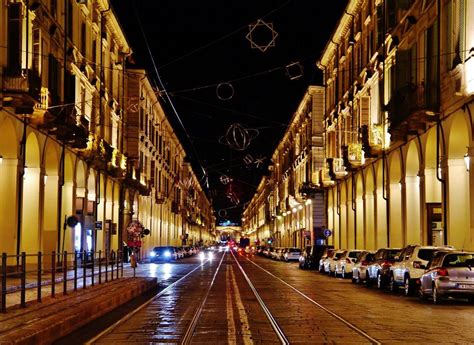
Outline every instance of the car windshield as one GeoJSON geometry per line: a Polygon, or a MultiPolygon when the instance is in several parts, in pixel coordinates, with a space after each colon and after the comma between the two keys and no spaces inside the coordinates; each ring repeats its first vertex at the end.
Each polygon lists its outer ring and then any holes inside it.
{"type": "Polygon", "coordinates": [[[429,261],[432,257],[436,250],[434,249],[420,249],[418,253],[418,258],[419,258],[425,261],[429,261]]]}
{"type": "Polygon", "coordinates": [[[360,252],[352,251],[353,252],[349,252],[348,256],[351,258],[358,258],[360,254],[360,252]]]}
{"type": "Polygon", "coordinates": [[[288,251],[289,252],[293,253],[296,252],[300,252],[300,249],[296,248],[289,248],[288,251]]]}
{"type": "Polygon", "coordinates": [[[167,251],[172,251],[172,248],[168,247],[155,247],[153,251],[158,252],[156,253],[161,253],[167,251]]]}
{"type": "Polygon", "coordinates": [[[449,254],[444,258],[443,263],[443,267],[470,267],[474,266],[474,254],[463,253],[461,254],[449,254]]]}
{"type": "Polygon", "coordinates": [[[400,252],[400,250],[396,250],[390,249],[392,250],[387,250],[385,255],[385,259],[390,260],[394,260],[395,256],[397,256],[400,252]]]}
{"type": "Polygon", "coordinates": [[[344,256],[346,252],[339,252],[341,253],[336,253],[334,256],[335,259],[339,259],[344,256]]]}

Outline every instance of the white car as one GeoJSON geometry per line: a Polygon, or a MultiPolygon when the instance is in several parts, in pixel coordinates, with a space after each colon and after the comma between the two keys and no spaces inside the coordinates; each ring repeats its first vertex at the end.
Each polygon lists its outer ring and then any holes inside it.
{"type": "Polygon", "coordinates": [[[328,256],[324,263],[324,271],[330,275],[331,275],[335,274],[336,264],[339,259],[345,254],[347,250],[343,249],[338,249],[340,250],[336,250],[332,256],[328,256]]]}
{"type": "Polygon", "coordinates": [[[290,247],[289,249],[288,247],[283,255],[283,261],[287,262],[290,261],[299,261],[299,257],[301,256],[301,250],[298,248],[294,248],[290,247]]]}
{"type": "Polygon", "coordinates": [[[399,256],[395,260],[394,264],[390,267],[390,290],[396,292],[401,287],[403,287],[404,294],[408,296],[414,293],[419,286],[421,277],[424,273],[427,265],[435,253],[440,250],[453,250],[453,247],[437,247],[431,246],[409,245],[403,249],[399,256]]]}
{"type": "Polygon", "coordinates": [[[362,252],[362,250],[347,250],[340,258],[336,263],[335,268],[335,276],[342,276],[340,277],[345,278],[351,276],[352,276],[352,270],[355,262],[359,256],[362,252]]]}
{"type": "Polygon", "coordinates": [[[367,273],[367,268],[370,263],[374,261],[374,257],[375,251],[363,251],[359,256],[355,263],[354,263],[352,271],[352,282],[355,283],[360,283],[366,281],[368,272],[367,273]]]}

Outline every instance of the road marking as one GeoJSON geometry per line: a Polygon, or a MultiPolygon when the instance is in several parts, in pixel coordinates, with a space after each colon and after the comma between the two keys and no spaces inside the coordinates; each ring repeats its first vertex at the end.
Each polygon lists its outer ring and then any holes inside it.
{"type": "Polygon", "coordinates": [[[241,332],[243,339],[245,345],[254,344],[251,335],[251,333],[246,311],[241,298],[240,291],[236,282],[235,274],[232,265],[231,267],[231,277],[232,283],[234,290],[234,295],[236,302],[238,312],[241,326],[241,332]]]}
{"type": "Polygon", "coordinates": [[[226,266],[226,303],[227,317],[228,339],[228,344],[232,344],[233,345],[237,343],[236,338],[236,332],[232,301],[231,285],[229,277],[229,266],[226,266]]]}
{"type": "Polygon", "coordinates": [[[243,275],[254,294],[267,317],[271,325],[279,339],[282,344],[288,345],[290,344],[284,333],[276,321],[268,308],[260,296],[253,284],[233,253],[234,252],[230,252],[243,275]]]}
{"type": "Polygon", "coordinates": [[[160,297],[172,288],[190,275],[194,272],[199,269],[205,264],[209,262],[209,259],[200,264],[195,268],[179,279],[171,284],[137,308],[129,313],[101,332],[91,339],[84,343],[87,345],[89,345],[94,343],[104,336],[110,333],[114,329],[123,323],[128,320],[141,310],[147,306],[156,299],[160,297]]]}
{"type": "Polygon", "coordinates": [[[284,284],[289,287],[297,293],[315,305],[343,323],[358,333],[362,336],[369,340],[374,344],[382,344],[381,342],[372,337],[364,331],[330,310],[306,295],[296,288],[262,267],[251,260],[247,258],[244,258],[248,261],[268,274],[273,277],[277,279],[284,284]]]}

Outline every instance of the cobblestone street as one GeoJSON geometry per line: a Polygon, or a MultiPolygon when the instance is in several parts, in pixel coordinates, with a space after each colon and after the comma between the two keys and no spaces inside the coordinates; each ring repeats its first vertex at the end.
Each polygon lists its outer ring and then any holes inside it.
{"type": "Polygon", "coordinates": [[[299,270],[296,264],[277,262],[262,258],[231,253],[216,254],[213,261],[200,263],[198,258],[187,259],[186,266],[173,264],[146,264],[141,266],[140,273],[144,275],[148,268],[153,272],[160,272],[157,278],[163,277],[163,267],[167,267],[169,287],[162,290],[149,303],[131,311],[125,319],[116,323],[91,340],[95,343],[132,343],[255,344],[289,343],[294,344],[361,343],[435,343],[452,344],[472,343],[474,339],[470,332],[473,306],[464,301],[448,301],[438,307],[414,297],[409,298],[355,284],[346,279],[329,277],[318,272],[299,270]],[[180,275],[170,273],[179,269],[180,275]]]}

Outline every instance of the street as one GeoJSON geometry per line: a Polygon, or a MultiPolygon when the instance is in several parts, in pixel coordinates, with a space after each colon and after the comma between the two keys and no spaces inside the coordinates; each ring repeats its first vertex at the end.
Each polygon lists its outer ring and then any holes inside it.
{"type": "MultiPolygon", "coordinates": [[[[215,344],[219,343],[238,344],[284,343],[299,344],[340,343],[472,343],[470,328],[473,306],[464,301],[448,301],[438,307],[414,297],[409,298],[353,284],[348,280],[330,277],[314,271],[299,270],[296,264],[271,261],[260,257],[226,252],[215,254],[213,260],[200,262],[197,257],[185,259],[182,264],[145,264],[140,267],[141,274],[149,270],[158,276],[159,280],[166,278],[166,287],[146,303],[129,310],[124,318],[99,332],[88,341],[95,343],[172,343],[215,344]]],[[[78,333],[91,333],[87,326],[78,333]]]]}

